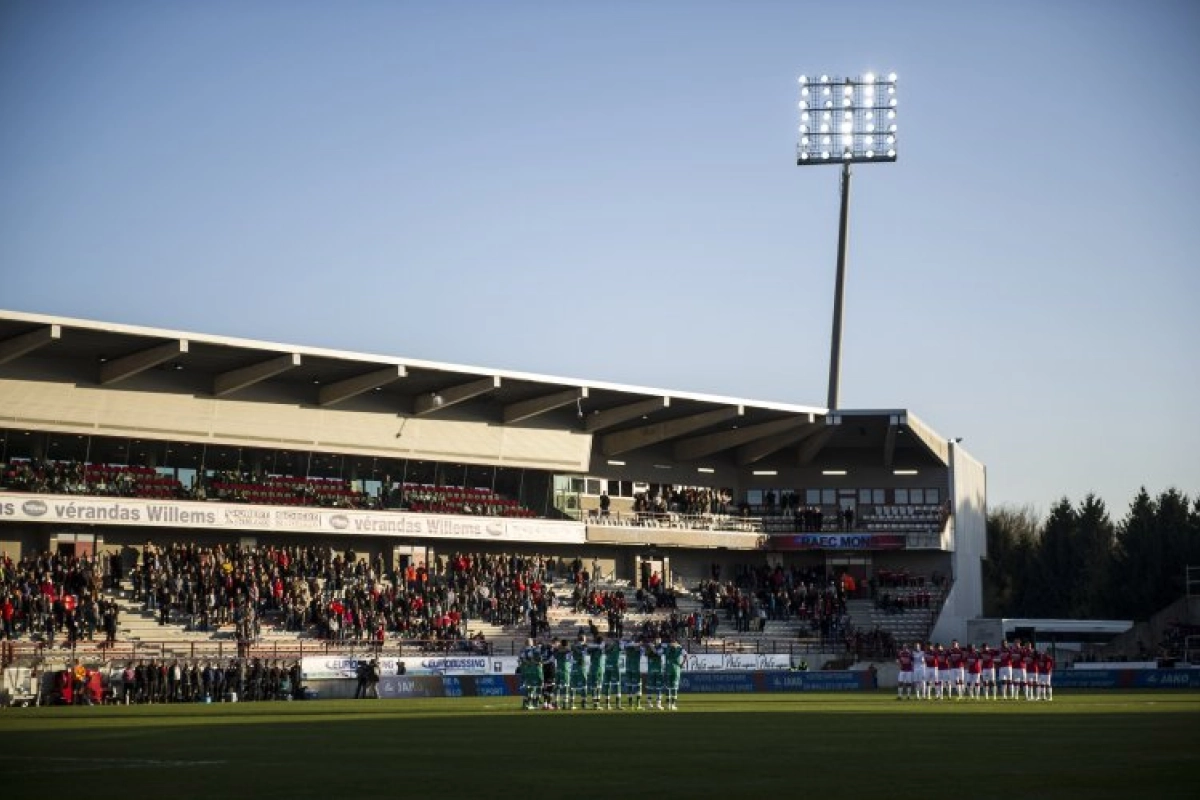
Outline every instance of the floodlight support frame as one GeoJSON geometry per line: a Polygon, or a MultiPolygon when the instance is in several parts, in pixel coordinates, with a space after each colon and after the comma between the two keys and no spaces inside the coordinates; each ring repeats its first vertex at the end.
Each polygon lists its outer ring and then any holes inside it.
{"type": "Polygon", "coordinates": [[[850,163],[843,163],[841,175],[841,194],[834,305],[832,327],[827,406],[831,412],[839,407],[842,333],[844,312],[846,260],[848,243],[849,206],[852,173],[850,163]]]}

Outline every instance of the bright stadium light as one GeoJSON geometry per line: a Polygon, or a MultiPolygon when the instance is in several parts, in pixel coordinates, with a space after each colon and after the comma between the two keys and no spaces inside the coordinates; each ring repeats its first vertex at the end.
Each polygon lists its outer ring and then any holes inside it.
{"type": "MultiPolygon", "coordinates": [[[[888,156],[886,150],[869,148],[863,144],[862,134],[874,132],[876,119],[894,120],[897,108],[896,91],[896,79],[894,73],[884,78],[868,73],[860,78],[841,78],[822,75],[820,79],[822,104],[827,109],[839,108],[843,119],[851,123],[851,132],[855,138],[855,143],[848,163],[856,163],[895,160],[895,156],[888,156]],[[867,155],[868,148],[873,150],[872,155],[867,155]]],[[[796,162],[812,163],[821,150],[817,142],[799,145],[796,162]],[[807,159],[800,157],[804,153],[809,154],[807,159]]],[[[810,108],[808,78],[801,76],[801,111],[810,108]]]]}
{"type": "MultiPolygon", "coordinates": [[[[838,408],[840,387],[840,364],[848,223],[851,165],[857,163],[891,162],[896,160],[896,91],[897,75],[891,72],[885,77],[869,72],[858,78],[844,78],[822,74],[819,79],[820,93],[813,87],[810,93],[819,95],[817,108],[823,107],[819,136],[809,136],[807,125],[801,125],[796,164],[803,165],[838,163],[842,165],[840,219],[829,381],[828,406],[830,410],[838,408]],[[832,114],[835,105],[842,115],[835,121],[832,114]]],[[[801,123],[809,123],[809,78],[801,75],[801,123]]]]}

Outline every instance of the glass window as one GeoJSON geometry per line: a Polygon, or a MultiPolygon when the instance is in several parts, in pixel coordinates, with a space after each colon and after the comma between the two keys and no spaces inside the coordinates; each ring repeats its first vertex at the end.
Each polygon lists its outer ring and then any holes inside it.
{"type": "Polygon", "coordinates": [[[835,489],[823,489],[821,495],[821,504],[826,505],[837,505],[837,493],[835,489]]]}
{"type": "Polygon", "coordinates": [[[910,489],[909,496],[909,503],[916,505],[922,504],[924,501],[924,493],[922,489],[918,488],[910,489]]]}
{"type": "Polygon", "coordinates": [[[598,496],[601,492],[601,480],[594,478],[587,478],[585,486],[585,494],[598,496]]]}
{"type": "Polygon", "coordinates": [[[928,488],[924,490],[925,502],[928,504],[936,504],[940,503],[940,493],[938,488],[928,488]]]}
{"type": "Polygon", "coordinates": [[[905,505],[909,503],[909,490],[905,489],[895,489],[895,503],[899,505],[905,505]]]}
{"type": "Polygon", "coordinates": [[[873,492],[873,502],[878,505],[886,504],[886,493],[884,489],[875,489],[873,492]]]}
{"type": "Polygon", "coordinates": [[[868,489],[859,489],[859,502],[864,504],[868,504],[872,503],[872,490],[868,489]]]}
{"type": "Polygon", "coordinates": [[[819,489],[808,489],[805,493],[805,504],[809,506],[815,506],[821,504],[821,493],[819,489]]]}

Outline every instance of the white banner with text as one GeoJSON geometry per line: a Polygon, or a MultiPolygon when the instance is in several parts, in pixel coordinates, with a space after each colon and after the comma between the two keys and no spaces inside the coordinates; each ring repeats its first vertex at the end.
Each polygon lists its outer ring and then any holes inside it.
{"type": "MultiPolygon", "coordinates": [[[[518,659],[513,656],[462,655],[436,656],[388,657],[379,658],[380,673],[383,677],[400,675],[400,665],[404,666],[404,675],[441,675],[462,676],[466,675],[513,674],[516,670],[518,659]]],[[[318,680],[356,678],[359,665],[371,661],[371,656],[315,656],[301,658],[301,672],[306,680],[318,680]]]]}
{"type": "Polygon", "coordinates": [[[516,519],[309,507],[275,507],[215,502],[65,495],[37,495],[0,492],[0,522],[18,521],[29,522],[210,529],[215,530],[347,534],[422,538],[477,539],[522,542],[579,544],[585,543],[585,525],[579,522],[522,518],[516,519]]]}
{"type": "Polygon", "coordinates": [[[685,661],[685,670],[700,672],[711,671],[756,671],[787,670],[791,668],[791,657],[787,654],[728,653],[724,654],[689,654],[685,661]]]}

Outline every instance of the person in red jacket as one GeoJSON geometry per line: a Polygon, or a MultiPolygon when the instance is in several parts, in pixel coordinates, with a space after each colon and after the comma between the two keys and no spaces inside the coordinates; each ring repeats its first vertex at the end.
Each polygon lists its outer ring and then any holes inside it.
{"type": "Polygon", "coordinates": [[[7,640],[15,638],[14,622],[15,618],[15,609],[11,596],[5,596],[2,604],[0,604],[0,638],[7,640]]]}

